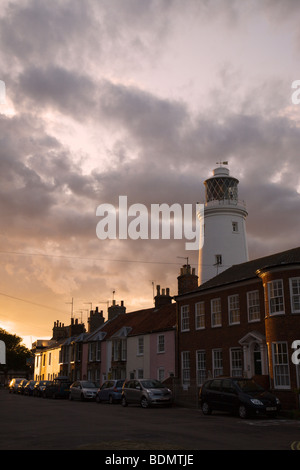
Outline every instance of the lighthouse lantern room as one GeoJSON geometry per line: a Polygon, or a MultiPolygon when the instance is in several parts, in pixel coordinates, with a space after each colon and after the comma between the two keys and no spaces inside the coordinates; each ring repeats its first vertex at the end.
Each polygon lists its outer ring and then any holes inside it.
{"type": "Polygon", "coordinates": [[[204,220],[200,220],[204,227],[204,242],[202,247],[199,251],[199,266],[198,273],[200,285],[207,281],[224,270],[235,264],[239,264],[248,261],[248,250],[247,246],[245,220],[247,215],[246,204],[238,199],[238,188],[239,180],[229,175],[229,169],[225,166],[228,162],[222,162],[220,166],[214,169],[213,176],[209,178],[204,182],[205,190],[205,201],[204,212],[202,216],[204,220]]]}

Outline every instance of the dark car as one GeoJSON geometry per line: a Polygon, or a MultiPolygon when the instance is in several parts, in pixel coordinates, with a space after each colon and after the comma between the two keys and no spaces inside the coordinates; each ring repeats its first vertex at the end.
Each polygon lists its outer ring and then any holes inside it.
{"type": "Polygon", "coordinates": [[[129,380],[124,383],[122,391],[122,397],[121,402],[123,406],[127,406],[129,404],[140,404],[143,408],[147,408],[153,405],[172,405],[172,392],[165,386],[159,381],[155,379],[132,379],[134,380],[129,380]]]}
{"type": "Polygon", "coordinates": [[[29,380],[31,381],[28,381],[24,388],[24,395],[30,396],[34,395],[33,394],[34,385],[36,384],[36,381],[32,380],[29,380]]]}
{"type": "Polygon", "coordinates": [[[199,395],[202,410],[204,414],[208,415],[214,410],[238,413],[240,418],[247,418],[248,416],[265,415],[276,416],[280,409],[280,402],[274,395],[267,391],[251,379],[241,378],[215,378],[204,383],[200,390],[199,395]]]}
{"type": "Polygon", "coordinates": [[[33,396],[42,397],[43,395],[43,391],[44,391],[46,386],[52,382],[50,381],[42,380],[44,381],[40,381],[36,382],[36,383],[33,390],[33,396]]]}
{"type": "Polygon", "coordinates": [[[24,389],[26,385],[28,382],[28,380],[26,379],[22,379],[17,388],[17,393],[22,394],[24,394],[24,389]]]}
{"type": "Polygon", "coordinates": [[[99,403],[104,401],[108,401],[110,403],[120,402],[122,397],[122,389],[124,382],[124,380],[106,380],[98,390],[97,392],[96,401],[99,403]]]}
{"type": "Polygon", "coordinates": [[[57,376],[53,381],[46,385],[42,396],[45,398],[67,398],[69,397],[70,387],[72,383],[67,376],[57,376]]]}

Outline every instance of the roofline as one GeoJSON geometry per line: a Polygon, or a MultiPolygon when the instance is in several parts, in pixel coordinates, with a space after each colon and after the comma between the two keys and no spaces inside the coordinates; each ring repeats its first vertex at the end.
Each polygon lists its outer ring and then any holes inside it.
{"type": "Polygon", "coordinates": [[[206,287],[201,289],[199,285],[198,289],[178,295],[178,296],[175,297],[179,299],[183,299],[186,297],[192,297],[209,291],[218,290],[239,284],[245,283],[250,281],[254,282],[255,281],[260,281],[259,277],[255,275],[255,276],[244,278],[237,280],[229,282],[222,283],[212,286],[206,287]]]}
{"type": "MultiPolygon", "coordinates": [[[[239,283],[246,282],[252,280],[258,280],[261,272],[279,268],[284,268],[296,266],[300,266],[300,261],[288,261],[286,262],[268,263],[256,269],[253,275],[230,281],[221,282],[217,284],[211,286],[203,287],[199,286],[197,289],[174,296],[175,300],[179,299],[183,299],[186,297],[192,297],[199,294],[203,292],[207,292],[214,289],[220,289],[218,288],[233,286],[239,283]]],[[[248,264],[248,263],[257,262],[274,256],[275,257],[283,253],[295,250],[297,247],[296,248],[276,253],[273,255],[269,255],[242,263],[239,265],[232,265],[235,266],[240,266],[248,264]]],[[[216,276],[217,277],[224,273],[224,271],[216,276]]]]}

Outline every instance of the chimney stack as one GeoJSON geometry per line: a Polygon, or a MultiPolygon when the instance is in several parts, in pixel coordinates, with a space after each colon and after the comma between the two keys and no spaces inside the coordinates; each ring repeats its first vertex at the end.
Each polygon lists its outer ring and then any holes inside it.
{"type": "Polygon", "coordinates": [[[164,289],[163,288],[161,293],[160,291],[160,285],[158,285],[156,286],[157,294],[154,299],[155,301],[155,308],[157,309],[165,305],[173,303],[172,302],[172,297],[170,296],[170,292],[169,288],[164,289]]]}
{"type": "Polygon", "coordinates": [[[193,291],[197,289],[198,287],[198,277],[195,273],[195,268],[190,269],[192,267],[188,264],[184,265],[183,265],[180,271],[180,275],[177,277],[178,283],[178,295],[193,291]]]}
{"type": "Polygon", "coordinates": [[[90,313],[90,315],[88,319],[88,332],[90,333],[94,331],[104,323],[104,320],[103,311],[98,311],[98,305],[95,309],[95,311],[91,310],[90,313]]]}
{"type": "Polygon", "coordinates": [[[113,300],[112,304],[109,308],[108,306],[108,320],[110,320],[114,317],[120,314],[125,314],[126,312],[126,308],[124,305],[123,299],[121,302],[121,305],[116,304],[116,302],[117,301],[113,300]]]}

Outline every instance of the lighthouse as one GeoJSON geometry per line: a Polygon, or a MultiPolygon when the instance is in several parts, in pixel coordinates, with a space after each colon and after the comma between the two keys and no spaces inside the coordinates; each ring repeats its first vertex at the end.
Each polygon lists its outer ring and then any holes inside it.
{"type": "Polygon", "coordinates": [[[239,200],[238,195],[238,188],[239,180],[229,175],[228,162],[222,162],[219,167],[213,169],[213,176],[204,181],[205,191],[205,202],[203,214],[200,217],[200,222],[204,227],[204,241],[203,245],[199,250],[199,264],[198,273],[200,285],[233,265],[242,263],[248,261],[248,250],[247,245],[245,220],[248,214],[244,202],[239,200]]]}

